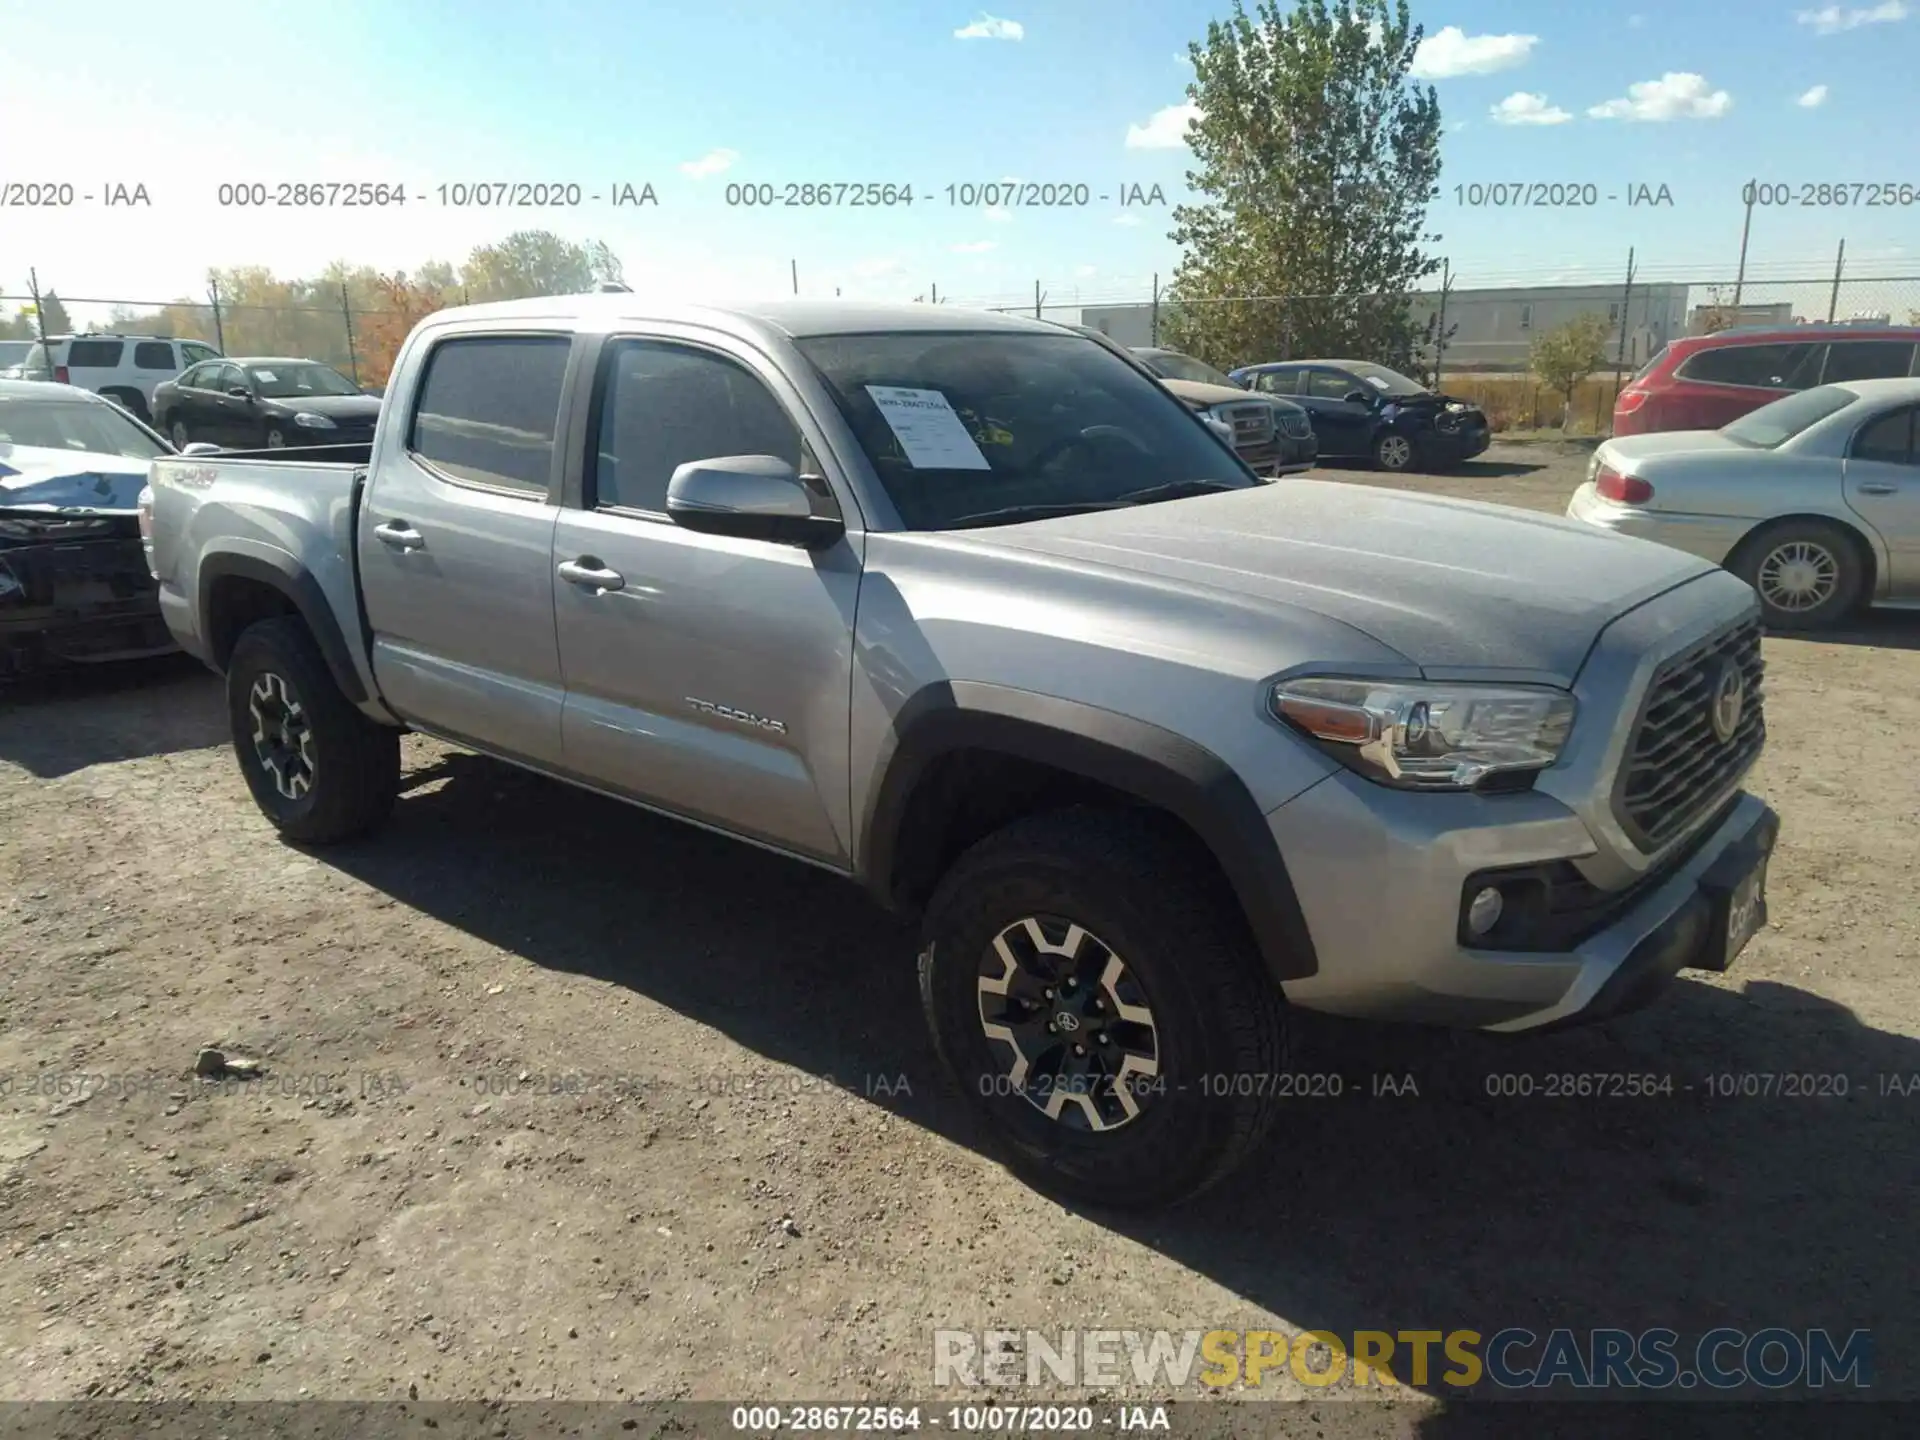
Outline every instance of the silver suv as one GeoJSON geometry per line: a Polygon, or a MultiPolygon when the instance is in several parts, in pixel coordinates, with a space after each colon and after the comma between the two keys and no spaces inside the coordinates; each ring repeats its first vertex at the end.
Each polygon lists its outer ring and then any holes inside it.
{"type": "Polygon", "coordinates": [[[1047,323],[936,307],[787,302],[732,308],[654,306],[631,295],[593,295],[454,309],[424,320],[403,346],[371,446],[158,460],[143,504],[163,612],[180,643],[225,674],[239,766],[263,812],[287,838],[317,845],[369,832],[394,808],[402,730],[418,730],[783,853],[858,882],[885,905],[920,917],[919,988],[939,1054],[1025,1175],[1109,1205],[1168,1203],[1218,1180],[1257,1145],[1294,1094],[1286,1043],[1290,1007],[1512,1032],[1609,1017],[1647,1000],[1681,968],[1724,969],[1761,924],[1775,815],[1740,786],[1763,744],[1760,636],[1752,591],[1718,567],[1675,550],[1505,508],[1327,482],[1263,483],[1140,366],[1047,323]]]}

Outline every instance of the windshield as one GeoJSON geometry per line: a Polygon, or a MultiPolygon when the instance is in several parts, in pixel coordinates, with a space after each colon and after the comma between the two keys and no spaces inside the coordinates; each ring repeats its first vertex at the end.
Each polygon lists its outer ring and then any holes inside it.
{"type": "Polygon", "coordinates": [[[1216,385],[1232,388],[1241,388],[1227,375],[1202,361],[1177,352],[1161,350],[1136,351],[1149,367],[1165,378],[1176,380],[1216,385]]]}
{"type": "Polygon", "coordinates": [[[110,455],[146,460],[170,453],[170,448],[138,426],[110,404],[68,400],[43,400],[35,398],[0,397],[0,443],[110,455]]]}
{"type": "Polygon", "coordinates": [[[1369,362],[1350,362],[1341,366],[1384,394],[1395,396],[1414,396],[1428,393],[1426,387],[1399,373],[1369,362]]]}
{"type": "Polygon", "coordinates": [[[1077,336],[983,332],[937,332],[824,336],[797,341],[797,347],[821,374],[907,527],[924,530],[956,528],[1017,507],[1100,507],[1154,486],[1200,482],[1238,489],[1259,483],[1178,400],[1101,345],[1077,336]]]}
{"type": "Polygon", "coordinates": [[[1759,408],[1723,427],[1720,434],[1743,445],[1767,449],[1776,449],[1819,421],[1854,403],[1858,397],[1852,392],[1839,386],[1823,386],[1790,395],[1759,408]]]}
{"type": "Polygon", "coordinates": [[[260,397],[274,399],[295,399],[316,396],[354,396],[362,393],[358,387],[330,367],[313,362],[247,367],[260,397]]]}

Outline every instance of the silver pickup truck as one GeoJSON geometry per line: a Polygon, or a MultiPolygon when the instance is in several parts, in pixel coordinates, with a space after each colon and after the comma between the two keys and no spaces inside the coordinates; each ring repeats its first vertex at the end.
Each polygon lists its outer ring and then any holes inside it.
{"type": "Polygon", "coordinates": [[[141,509],[165,619],[182,645],[224,675],[239,766],[261,809],[288,840],[319,845],[371,831],[395,807],[401,733],[415,730],[757,844],[857,881],[886,906],[921,917],[919,987],[939,1054],[1024,1176],[1112,1206],[1168,1204],[1217,1181],[1261,1142],[1289,1097],[1288,1008],[1501,1031],[1546,1030],[1635,1008],[1683,968],[1723,970],[1765,920],[1764,881],[1778,819],[1741,785],[1763,744],[1761,637],[1752,590],[1719,568],[1678,551],[1530,513],[1341,483],[1263,483],[1141,367],[1044,322],[930,307],[788,302],[737,308],[662,306],[617,294],[513,301],[430,316],[403,345],[372,445],[334,460],[294,451],[159,459],[141,509]]]}

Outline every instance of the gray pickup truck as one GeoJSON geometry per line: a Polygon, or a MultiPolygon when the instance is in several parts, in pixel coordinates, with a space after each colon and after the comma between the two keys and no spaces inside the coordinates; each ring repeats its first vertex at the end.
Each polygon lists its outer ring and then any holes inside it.
{"type": "Polygon", "coordinates": [[[168,457],[154,462],[141,516],[167,622],[182,645],[224,675],[239,766],[261,809],[288,840],[318,845],[370,832],[395,806],[401,733],[415,730],[754,843],[857,881],[886,906],[920,917],[919,986],[938,1052],[1020,1172],[1040,1185],[1112,1205],[1168,1204],[1219,1180],[1261,1142],[1290,1097],[1313,1093],[1288,1064],[1288,1008],[1510,1032],[1572,1025],[1642,1005],[1681,968],[1723,970],[1765,920],[1764,879],[1779,822],[1741,783],[1763,745],[1761,631],[1752,590],[1704,560],[1553,517],[1355,485],[1261,481],[1141,367],[1041,321],[912,305],[663,306],[616,294],[507,302],[435,314],[405,341],[372,444],[331,460],[319,451],[168,457]]]}

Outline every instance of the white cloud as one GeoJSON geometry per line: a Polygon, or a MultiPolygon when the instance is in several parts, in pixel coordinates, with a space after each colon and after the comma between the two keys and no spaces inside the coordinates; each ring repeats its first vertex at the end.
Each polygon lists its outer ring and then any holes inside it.
{"type": "Polygon", "coordinates": [[[1906,18],[1910,12],[1902,0],[1885,0],[1870,7],[1843,8],[1835,3],[1816,10],[1797,11],[1795,18],[1798,23],[1809,26],[1822,35],[1838,33],[1870,24],[1898,22],[1906,18]]]}
{"type": "Polygon", "coordinates": [[[1145,124],[1129,124],[1124,145],[1128,148],[1151,149],[1171,149],[1186,146],[1188,126],[1200,118],[1200,108],[1191,101],[1157,110],[1145,124]]]}
{"type": "Polygon", "coordinates": [[[1824,84],[1819,84],[1810,88],[1796,98],[1795,104],[1803,108],[1816,108],[1824,104],[1829,94],[1829,87],[1824,84]]]}
{"type": "Polygon", "coordinates": [[[1075,278],[1088,278],[1097,273],[1097,267],[1087,264],[1076,266],[1074,273],[1075,278]]]}
{"type": "Polygon", "coordinates": [[[1630,14],[1627,20],[1628,27],[1636,29],[1643,28],[1646,22],[1644,15],[1638,14],[1630,14]]]}
{"type": "Polygon", "coordinates": [[[732,167],[739,158],[738,152],[723,148],[713,150],[696,160],[682,163],[679,168],[684,173],[696,179],[702,179],[725,171],[732,167]]]}
{"type": "Polygon", "coordinates": [[[1526,62],[1539,37],[1525,34],[1513,34],[1469,36],[1458,26],[1447,26],[1422,41],[1410,71],[1417,78],[1434,79],[1490,73],[1516,67],[1526,62]]]}
{"type": "Polygon", "coordinates": [[[988,252],[996,248],[998,242],[988,241],[959,242],[951,247],[953,252],[959,254],[976,254],[988,252]]]}
{"type": "Polygon", "coordinates": [[[1515,92],[1490,108],[1490,118],[1496,123],[1506,125],[1556,125],[1570,121],[1573,117],[1570,112],[1556,106],[1549,105],[1545,95],[1526,92],[1515,92]]]}
{"type": "Polygon", "coordinates": [[[1193,62],[1190,54],[1183,52],[1176,55],[1174,58],[1176,65],[1190,68],[1193,62]]]}
{"type": "Polygon", "coordinates": [[[1732,98],[1726,90],[1712,90],[1703,75],[1687,72],[1667,72],[1659,80],[1638,82],[1628,86],[1628,94],[1589,108],[1588,115],[1598,119],[1625,119],[1635,121],[1665,121],[1683,118],[1717,118],[1726,114],[1732,106],[1732,98]]]}
{"type": "Polygon", "coordinates": [[[1013,215],[1010,209],[1005,206],[989,206],[983,208],[980,213],[981,217],[989,222],[1001,224],[1011,223],[1013,215]]]}
{"type": "Polygon", "coordinates": [[[1135,227],[1142,223],[1138,215],[1130,213],[1122,213],[1113,217],[1113,224],[1128,227],[1135,227]]]}
{"type": "Polygon", "coordinates": [[[954,31],[954,37],[962,40],[985,39],[1018,41],[1024,39],[1024,26],[1016,21],[995,17],[983,13],[979,19],[954,31]]]}
{"type": "Polygon", "coordinates": [[[1458,132],[1470,127],[1469,126],[1470,122],[1465,120],[1454,121],[1448,128],[1451,132],[1458,132]]]}

